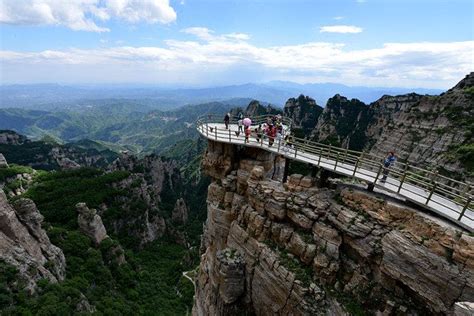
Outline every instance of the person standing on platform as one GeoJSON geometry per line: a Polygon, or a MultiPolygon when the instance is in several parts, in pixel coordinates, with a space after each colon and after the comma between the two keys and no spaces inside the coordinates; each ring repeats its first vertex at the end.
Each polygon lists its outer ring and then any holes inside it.
{"type": "Polygon", "coordinates": [[[383,176],[380,181],[381,183],[385,183],[388,175],[389,173],[389,169],[393,166],[396,161],[396,157],[394,152],[392,151],[390,151],[384,161],[383,166],[384,164],[383,172],[383,176]]]}

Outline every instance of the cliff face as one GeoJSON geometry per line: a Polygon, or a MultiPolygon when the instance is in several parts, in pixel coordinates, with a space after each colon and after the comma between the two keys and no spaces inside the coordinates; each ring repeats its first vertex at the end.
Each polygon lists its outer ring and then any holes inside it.
{"type": "Polygon", "coordinates": [[[9,204],[4,193],[0,189],[0,261],[3,261],[15,267],[18,271],[21,278],[20,282],[26,282],[24,288],[31,292],[35,292],[37,280],[45,279],[54,283],[63,280],[65,276],[65,270],[66,264],[63,252],[57,247],[52,245],[46,233],[41,227],[43,218],[32,201],[28,199],[20,199],[15,201],[13,205],[9,204]]]}
{"type": "Polygon", "coordinates": [[[323,108],[316,104],[316,101],[308,96],[301,95],[297,98],[290,98],[286,103],[284,107],[284,112],[285,116],[291,118],[294,124],[294,128],[302,129],[305,134],[309,134],[314,127],[320,115],[323,112],[323,108]]]}
{"type": "MultiPolygon", "coordinates": [[[[188,208],[179,194],[183,193],[182,183],[184,182],[181,176],[176,162],[172,160],[163,160],[157,156],[151,155],[140,159],[130,155],[123,155],[108,168],[112,171],[129,171],[131,175],[114,186],[127,193],[120,202],[122,211],[119,216],[105,219],[109,231],[119,234],[135,237],[142,246],[163,236],[172,226],[173,213],[178,202],[182,210],[188,208]]],[[[182,220],[188,215],[180,214],[182,220]]]]}
{"type": "Polygon", "coordinates": [[[355,188],[343,187],[336,190],[315,187],[313,178],[292,175],[286,184],[281,183],[282,160],[263,151],[210,142],[203,160],[203,168],[213,179],[208,191],[208,215],[201,247],[202,257],[196,284],[196,297],[193,315],[241,315],[245,314],[270,315],[346,315],[363,311],[385,315],[406,314],[449,314],[453,312],[455,302],[472,301],[474,297],[474,237],[418,211],[355,188]]]}
{"type": "Polygon", "coordinates": [[[369,108],[362,102],[356,99],[349,100],[342,96],[337,95],[329,99],[323,111],[319,117],[315,127],[311,134],[311,138],[338,146],[343,147],[349,147],[355,150],[363,150],[366,141],[365,132],[369,118],[369,108]]]}
{"type": "Polygon", "coordinates": [[[366,137],[371,140],[368,144],[371,153],[378,155],[383,155],[389,150],[393,149],[398,152],[399,157],[406,159],[417,164],[427,166],[431,165],[442,166],[439,171],[452,177],[464,173],[468,178],[472,178],[473,168],[470,156],[463,156],[463,146],[472,146],[474,117],[474,73],[471,73],[454,88],[439,96],[421,96],[413,94],[403,96],[391,97],[386,96],[369,106],[374,115],[372,121],[366,129],[366,137]]]}
{"type": "Polygon", "coordinates": [[[453,88],[438,96],[424,96],[413,93],[395,96],[385,96],[368,105],[355,99],[350,100],[338,94],[329,99],[326,106],[319,116],[312,106],[307,106],[302,97],[289,99],[285,107],[285,115],[293,119],[297,127],[303,127],[304,136],[319,141],[355,150],[364,150],[380,157],[384,157],[388,151],[395,151],[399,159],[424,168],[435,168],[442,174],[464,180],[472,180],[474,172],[473,134],[474,116],[474,73],[470,73],[453,88]]]}

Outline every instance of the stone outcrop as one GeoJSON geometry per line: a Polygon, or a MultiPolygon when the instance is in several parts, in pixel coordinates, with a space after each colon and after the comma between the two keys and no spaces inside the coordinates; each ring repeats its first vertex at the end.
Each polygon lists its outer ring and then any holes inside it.
{"type": "Polygon", "coordinates": [[[302,129],[305,134],[309,134],[314,128],[317,122],[319,117],[323,111],[323,108],[316,104],[316,101],[308,96],[301,95],[297,98],[292,98],[288,99],[284,107],[284,115],[292,119],[294,124],[293,128],[298,128],[302,129]]]}
{"type": "Polygon", "coordinates": [[[337,190],[315,187],[313,179],[299,175],[291,175],[285,184],[272,178],[273,172],[279,166],[268,163],[277,159],[250,160],[250,156],[257,157],[270,154],[247,149],[235,154],[239,149],[230,145],[210,143],[204,159],[204,170],[210,170],[213,179],[208,191],[208,214],[201,246],[202,256],[196,283],[196,297],[193,315],[240,315],[246,313],[260,315],[346,315],[362,310],[372,314],[388,315],[423,314],[453,314],[460,302],[474,301],[474,237],[459,229],[395,201],[351,187],[341,187],[337,190]],[[213,170],[212,165],[217,152],[221,161],[227,161],[226,167],[213,170]]]}
{"type": "Polygon", "coordinates": [[[81,231],[86,235],[91,238],[93,242],[98,246],[104,239],[108,237],[106,230],[101,218],[97,213],[96,209],[89,209],[85,203],[77,203],[76,207],[78,214],[78,224],[81,231]]]}
{"type": "Polygon", "coordinates": [[[27,137],[19,134],[13,131],[7,130],[1,130],[0,133],[0,144],[7,145],[20,145],[25,143],[29,141],[28,140],[27,137]]]}
{"type": "Polygon", "coordinates": [[[0,153],[0,168],[8,168],[9,166],[7,162],[7,161],[2,153],[0,153]]]}
{"type": "Polygon", "coordinates": [[[170,191],[179,196],[182,192],[182,186],[183,180],[176,161],[172,160],[166,160],[154,155],[138,158],[126,152],[109,167],[110,171],[128,171],[131,175],[113,186],[119,189],[129,191],[130,200],[124,199],[121,208],[124,210],[120,217],[106,223],[107,227],[116,234],[126,234],[137,239],[140,246],[153,241],[168,233],[180,244],[186,244],[185,236],[179,232],[173,229],[173,222],[186,223],[188,215],[188,210],[184,200],[162,201],[162,196],[164,191],[170,191]],[[168,211],[169,220],[165,220],[161,209],[162,202],[176,206],[168,211]],[[140,201],[139,205],[132,205],[135,201],[140,201]]]}
{"type": "Polygon", "coordinates": [[[339,147],[368,152],[375,157],[383,157],[390,151],[395,151],[400,161],[409,161],[411,165],[432,169],[435,165],[440,174],[472,182],[473,173],[471,163],[472,159],[470,151],[473,136],[471,127],[474,123],[474,72],[472,72],[451,89],[437,96],[421,95],[415,93],[393,96],[385,95],[378,100],[367,105],[356,99],[348,99],[338,94],[329,99],[324,110],[306,97],[301,96],[297,99],[292,98],[288,100],[284,110],[286,116],[292,119],[296,128],[302,128],[304,136],[320,142],[330,143],[339,147]]]}
{"type": "Polygon", "coordinates": [[[53,283],[63,280],[65,276],[65,270],[66,264],[63,252],[57,247],[52,245],[46,233],[41,227],[43,217],[39,212],[34,203],[28,199],[19,199],[12,205],[9,204],[4,193],[0,189],[0,261],[3,261],[15,267],[18,271],[21,279],[26,283],[25,288],[31,293],[36,290],[36,282],[42,279],[46,279],[53,283]]]}
{"type": "Polygon", "coordinates": [[[184,224],[187,222],[188,218],[188,208],[183,198],[180,198],[176,200],[175,206],[172,213],[172,221],[176,223],[179,223],[184,224]]]}

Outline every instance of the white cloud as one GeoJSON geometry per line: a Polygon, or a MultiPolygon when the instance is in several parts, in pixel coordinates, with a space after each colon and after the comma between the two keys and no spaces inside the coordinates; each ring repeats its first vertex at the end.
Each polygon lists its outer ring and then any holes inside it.
{"type": "Polygon", "coordinates": [[[359,27],[355,26],[345,25],[333,25],[331,26],[324,26],[320,27],[320,32],[323,33],[359,33],[363,31],[363,29],[359,27]]]}
{"type": "Polygon", "coordinates": [[[345,18],[342,16],[336,16],[332,18],[335,20],[341,20],[345,18]]]}
{"type": "Polygon", "coordinates": [[[193,28],[182,31],[197,37],[197,40],[167,40],[163,46],[155,47],[106,47],[95,49],[75,49],[35,52],[0,51],[0,57],[2,61],[1,82],[134,82],[210,84],[236,83],[236,77],[242,82],[261,80],[291,80],[301,82],[337,82],[353,85],[362,85],[448,88],[472,69],[472,52],[474,48],[474,41],[437,43],[433,42],[409,43],[387,43],[380,47],[369,49],[351,49],[339,43],[312,42],[296,45],[261,47],[249,43],[241,33],[217,34],[206,28],[193,28]],[[241,76],[243,70],[249,76],[241,76]]]}
{"type": "Polygon", "coordinates": [[[169,3],[169,0],[75,0],[71,1],[67,0],[2,0],[0,3],[0,23],[26,25],[62,25],[74,30],[98,32],[106,32],[110,29],[95,24],[99,21],[103,22],[113,18],[121,19],[131,23],[135,23],[143,21],[149,23],[161,23],[166,24],[176,20],[176,13],[169,3]]]}
{"type": "Polygon", "coordinates": [[[366,0],[356,0],[357,3],[365,3],[368,1],[366,0]]]}
{"type": "Polygon", "coordinates": [[[251,38],[249,35],[244,33],[234,33],[224,34],[219,36],[213,35],[214,32],[205,27],[189,27],[181,30],[181,32],[195,36],[202,40],[207,41],[225,41],[227,40],[232,41],[236,40],[245,41],[251,38]]]}
{"type": "Polygon", "coordinates": [[[187,34],[194,35],[199,38],[203,40],[209,40],[213,39],[213,35],[212,34],[210,34],[214,32],[208,29],[209,28],[201,27],[188,27],[190,28],[183,29],[182,32],[187,34]]]}

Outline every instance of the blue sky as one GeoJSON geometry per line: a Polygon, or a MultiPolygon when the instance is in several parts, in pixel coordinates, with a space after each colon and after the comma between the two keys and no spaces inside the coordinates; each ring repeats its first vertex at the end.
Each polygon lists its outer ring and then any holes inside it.
{"type": "Polygon", "coordinates": [[[47,82],[70,83],[141,83],[198,85],[202,86],[283,80],[305,83],[316,82],[336,82],[350,85],[449,88],[474,68],[474,6],[472,1],[462,0],[410,0],[335,0],[331,1],[301,0],[176,0],[2,0],[0,6],[1,40],[0,54],[1,58],[0,83],[30,83],[47,82]]]}

